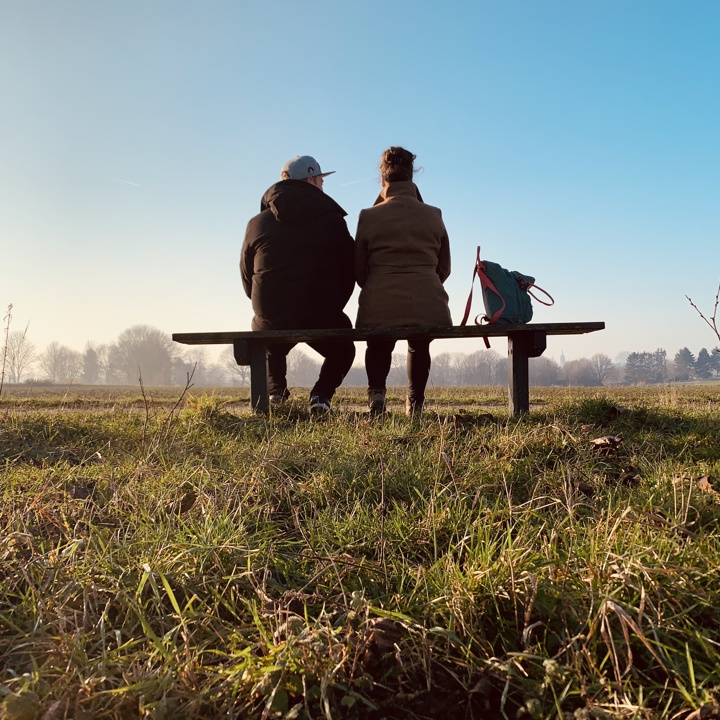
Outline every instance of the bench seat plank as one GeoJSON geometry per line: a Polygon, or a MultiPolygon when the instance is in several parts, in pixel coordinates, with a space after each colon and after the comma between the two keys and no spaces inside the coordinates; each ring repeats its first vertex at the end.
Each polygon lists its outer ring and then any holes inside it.
{"type": "Polygon", "coordinates": [[[176,333],[172,335],[173,341],[184,344],[196,345],[233,344],[236,361],[241,365],[249,365],[251,370],[251,405],[255,411],[267,413],[269,408],[266,347],[274,342],[304,343],[318,341],[345,341],[362,342],[374,337],[383,337],[401,340],[412,338],[425,338],[436,339],[508,337],[508,408],[511,416],[517,416],[529,411],[529,357],[539,357],[546,350],[547,335],[573,335],[587,333],[605,329],[605,322],[576,322],[572,323],[532,323],[521,325],[477,325],[444,327],[410,327],[402,328],[289,330],[176,333]]]}

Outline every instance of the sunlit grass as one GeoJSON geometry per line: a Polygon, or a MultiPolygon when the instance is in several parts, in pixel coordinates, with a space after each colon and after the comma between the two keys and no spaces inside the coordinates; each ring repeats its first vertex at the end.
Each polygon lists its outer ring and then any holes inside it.
{"type": "Polygon", "coordinates": [[[433,388],[424,418],[415,422],[402,415],[403,389],[390,390],[391,415],[377,422],[367,420],[362,389],[342,389],[329,420],[311,421],[303,393],[269,419],[252,415],[244,395],[189,393],[177,407],[178,392],[54,398],[3,398],[0,413],[1,504],[0,509],[0,640],[2,712],[6,718],[239,718],[616,717],[659,718],[677,716],[715,701],[720,675],[720,506],[720,388],[532,389],[530,416],[509,419],[502,389],[433,388]],[[596,449],[591,440],[607,435],[621,439],[614,450],[596,449]]]}

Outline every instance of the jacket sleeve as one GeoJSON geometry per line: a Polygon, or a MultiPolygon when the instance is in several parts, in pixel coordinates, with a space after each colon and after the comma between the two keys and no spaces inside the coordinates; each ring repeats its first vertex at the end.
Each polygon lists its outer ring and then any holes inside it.
{"type": "Polygon", "coordinates": [[[355,280],[360,287],[364,287],[368,274],[368,247],[363,225],[363,211],[360,211],[354,247],[354,266],[355,280]]]}
{"type": "Polygon", "coordinates": [[[437,272],[442,283],[449,277],[451,270],[451,258],[450,253],[449,238],[443,223],[443,234],[441,238],[441,244],[438,259],[437,272]]]}
{"type": "Polygon", "coordinates": [[[252,280],[254,272],[254,258],[255,252],[251,241],[252,237],[250,224],[248,224],[241,252],[240,263],[240,270],[242,282],[245,293],[248,297],[252,297],[252,280]]]}

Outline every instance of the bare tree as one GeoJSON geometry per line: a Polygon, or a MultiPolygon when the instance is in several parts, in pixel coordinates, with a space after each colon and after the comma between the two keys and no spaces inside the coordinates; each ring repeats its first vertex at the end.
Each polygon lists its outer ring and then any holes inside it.
{"type": "Polygon", "coordinates": [[[599,384],[603,386],[613,370],[613,364],[611,358],[605,354],[601,353],[597,353],[592,356],[589,361],[593,372],[599,384]]]}
{"type": "Polygon", "coordinates": [[[585,358],[567,361],[562,369],[567,381],[567,385],[578,387],[584,387],[601,385],[591,361],[585,358]]]}
{"type": "Polygon", "coordinates": [[[139,380],[140,374],[147,383],[154,385],[171,385],[173,378],[173,361],[177,353],[169,334],[148,325],[136,325],[123,331],[115,342],[110,347],[108,353],[108,370],[112,379],[133,384],[139,380]]]}
{"type": "MultiPolygon", "coordinates": [[[[173,360],[173,385],[182,385],[186,383],[190,374],[192,374],[194,386],[203,387],[216,387],[228,384],[228,370],[220,363],[213,362],[209,356],[207,348],[195,346],[180,352],[173,360]]],[[[232,353],[232,348],[227,349],[232,353]]]]}
{"type": "Polygon", "coordinates": [[[300,387],[312,387],[318,379],[321,363],[309,356],[297,347],[289,353],[287,360],[287,376],[288,382],[291,386],[300,387]]]}
{"type": "Polygon", "coordinates": [[[478,350],[464,357],[460,382],[464,385],[492,386],[505,383],[503,373],[506,363],[497,351],[491,350],[478,350]]]}
{"type": "Polygon", "coordinates": [[[480,376],[481,371],[480,352],[476,352],[469,354],[462,354],[458,356],[457,366],[458,376],[458,384],[462,386],[481,385],[489,384],[481,381],[480,376]]]}
{"type": "Polygon", "coordinates": [[[24,331],[16,331],[9,334],[7,338],[7,365],[9,382],[14,383],[19,383],[32,364],[35,360],[37,356],[34,344],[27,338],[27,326],[24,331]]]}
{"type": "Polygon", "coordinates": [[[451,384],[454,386],[460,386],[464,384],[463,380],[464,378],[465,361],[466,355],[463,353],[452,353],[451,356],[450,370],[451,376],[451,384]]]}
{"type": "Polygon", "coordinates": [[[219,362],[226,376],[232,385],[238,385],[242,387],[248,386],[250,381],[250,367],[247,365],[238,365],[235,359],[233,347],[229,346],[222,351],[219,358],[219,362]]]}
{"type": "Polygon", "coordinates": [[[386,383],[390,386],[404,386],[407,382],[407,352],[393,352],[391,360],[391,366],[386,383]]]}
{"type": "Polygon", "coordinates": [[[216,387],[228,385],[228,381],[226,369],[218,362],[209,362],[203,366],[203,384],[208,387],[216,387]]]}
{"type": "Polygon", "coordinates": [[[83,358],[82,354],[67,347],[60,345],[56,340],[47,346],[45,350],[39,357],[39,365],[46,379],[53,383],[66,383],[73,382],[81,375],[83,368],[83,358]]]}
{"type": "Polygon", "coordinates": [[[191,346],[181,351],[174,357],[173,364],[173,385],[181,385],[186,382],[189,373],[193,372],[193,384],[196,386],[209,386],[213,384],[217,384],[217,379],[214,375],[214,367],[209,358],[207,348],[202,346],[191,346]]]}
{"type": "Polygon", "coordinates": [[[537,386],[550,386],[560,384],[561,376],[561,369],[559,364],[551,358],[542,357],[531,358],[529,364],[529,370],[530,384],[537,386]]]}
{"type": "Polygon", "coordinates": [[[439,354],[432,358],[430,374],[432,382],[435,386],[447,386],[452,384],[452,356],[450,352],[445,352],[439,354]]]}

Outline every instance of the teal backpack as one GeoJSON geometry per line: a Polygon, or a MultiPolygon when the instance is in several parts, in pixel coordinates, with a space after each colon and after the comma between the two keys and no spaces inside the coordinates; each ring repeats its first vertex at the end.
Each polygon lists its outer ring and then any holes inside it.
{"type": "MultiPolygon", "coordinates": [[[[531,297],[547,306],[554,305],[554,300],[549,293],[535,284],[535,278],[516,271],[507,270],[495,262],[480,260],[480,247],[478,245],[470,292],[461,325],[465,325],[469,316],[472,302],[474,280],[476,275],[480,280],[485,310],[485,314],[476,316],[474,324],[523,324],[531,321],[533,314],[531,297]],[[533,289],[543,293],[550,301],[542,299],[532,292],[533,289]]],[[[485,337],[486,346],[490,346],[485,337]]]]}

